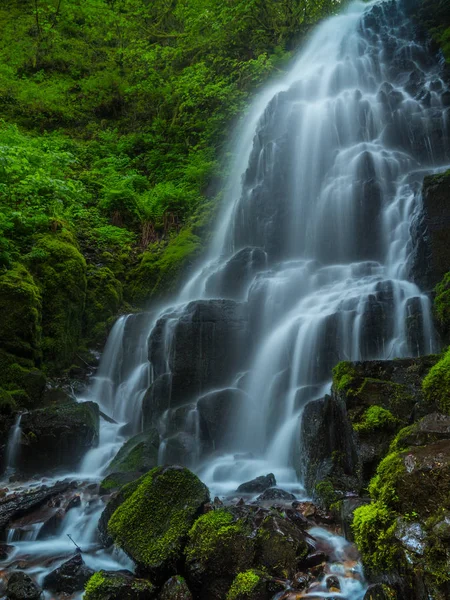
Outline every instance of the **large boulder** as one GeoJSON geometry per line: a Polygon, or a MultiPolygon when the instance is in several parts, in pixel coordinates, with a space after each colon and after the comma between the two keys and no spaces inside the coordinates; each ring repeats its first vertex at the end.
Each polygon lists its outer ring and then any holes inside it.
{"type": "Polygon", "coordinates": [[[156,598],[157,592],[156,588],[149,580],[136,578],[131,573],[123,572],[113,572],[99,571],[93,575],[86,585],[86,591],[83,597],[86,600],[152,600],[156,598]]]}
{"type": "Polygon", "coordinates": [[[85,585],[95,572],[86,566],[83,560],[81,553],[77,554],[50,573],[44,579],[43,584],[43,588],[55,593],[60,593],[71,594],[84,589],[85,585]]]}
{"type": "Polygon", "coordinates": [[[250,481],[245,482],[238,487],[236,491],[237,493],[248,494],[254,494],[261,493],[272,487],[276,486],[276,480],[274,475],[271,473],[264,476],[260,476],[250,481]]]}
{"type": "Polygon", "coordinates": [[[254,542],[250,537],[251,529],[243,520],[237,519],[228,509],[220,509],[207,513],[198,519],[189,533],[189,540],[185,551],[187,575],[190,587],[198,598],[202,600],[220,600],[224,598],[236,575],[240,572],[251,568],[254,560],[254,542]]]}
{"type": "Polygon", "coordinates": [[[62,467],[68,468],[76,467],[86,452],[98,444],[99,434],[99,409],[97,404],[93,402],[78,403],[74,402],[31,411],[23,415],[21,425],[23,434],[22,439],[27,443],[22,443],[17,460],[17,468],[24,472],[41,472],[47,469],[62,467]]]}
{"type": "Polygon", "coordinates": [[[208,488],[192,473],[183,467],[157,467],[137,481],[122,489],[125,498],[112,515],[108,522],[108,531],[115,543],[123,549],[136,563],[138,573],[147,575],[156,583],[163,583],[169,577],[176,574],[178,566],[189,530],[209,499],[208,488]]]}
{"type": "Polygon", "coordinates": [[[251,342],[248,324],[248,308],[246,304],[227,300],[204,300],[194,302],[161,316],[149,337],[149,356],[155,379],[143,402],[144,422],[145,427],[157,425],[159,418],[166,409],[176,407],[196,399],[212,389],[223,387],[232,379],[236,372],[243,370],[251,342]]]}

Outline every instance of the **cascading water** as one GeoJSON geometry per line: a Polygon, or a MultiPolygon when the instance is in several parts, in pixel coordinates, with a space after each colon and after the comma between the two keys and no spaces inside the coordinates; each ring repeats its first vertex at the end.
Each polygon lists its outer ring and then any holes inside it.
{"type": "MultiPolygon", "coordinates": [[[[285,78],[259,95],[239,131],[234,162],[226,190],[224,208],[206,260],[181,291],[178,304],[153,315],[120,318],[112,330],[95,381],[83,400],[96,400],[105,416],[102,422],[99,447],[88,453],[74,478],[97,481],[125,439],[145,428],[156,427],[161,437],[159,462],[182,462],[195,470],[215,494],[229,494],[243,481],[273,471],[280,487],[303,494],[295,469],[300,417],[306,404],[329,391],[331,368],[340,361],[411,356],[432,352],[435,347],[428,297],[408,280],[408,258],[411,251],[410,222],[419,206],[423,175],[440,169],[450,162],[450,149],[447,145],[449,122],[440,97],[446,89],[439,64],[416,39],[413,27],[403,13],[400,2],[379,0],[367,3],[353,2],[344,13],[320,24],[285,78]]],[[[95,545],[95,530],[102,505],[85,489],[80,506],[67,514],[56,537],[45,541],[19,540],[14,557],[68,555],[70,544],[66,534],[85,528],[79,545],[95,545]]],[[[114,558],[95,548],[86,561],[96,569],[127,564],[123,556],[114,558]]],[[[346,581],[342,589],[355,599],[362,597],[363,586],[346,581]]],[[[339,562],[341,538],[328,538],[339,562]]],[[[328,594],[317,589],[315,597],[328,594]]]]}

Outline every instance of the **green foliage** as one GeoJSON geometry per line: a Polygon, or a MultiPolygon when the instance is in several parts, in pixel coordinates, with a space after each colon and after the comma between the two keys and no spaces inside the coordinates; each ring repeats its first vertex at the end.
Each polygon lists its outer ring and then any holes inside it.
{"type": "Polygon", "coordinates": [[[188,560],[195,560],[206,561],[214,556],[216,548],[219,543],[226,545],[227,541],[243,533],[243,526],[241,522],[235,522],[232,514],[224,508],[219,510],[211,511],[200,517],[194,524],[189,533],[189,542],[186,551],[186,556],[188,560]]]}
{"type": "Polygon", "coordinates": [[[324,507],[328,509],[338,500],[338,496],[335,490],[333,483],[329,480],[325,480],[316,484],[314,492],[315,492],[315,495],[324,507]]]}
{"type": "Polygon", "coordinates": [[[379,572],[384,572],[394,566],[394,561],[396,553],[396,547],[394,543],[393,536],[395,528],[395,514],[388,508],[380,502],[374,502],[355,509],[352,527],[356,543],[363,557],[364,563],[379,572]]]}
{"type": "Polygon", "coordinates": [[[450,414],[450,350],[448,350],[437,364],[432,367],[422,383],[422,388],[427,401],[436,405],[440,411],[446,414],[450,414]]]}
{"type": "Polygon", "coordinates": [[[443,332],[447,334],[450,333],[450,273],[447,273],[441,282],[436,286],[435,293],[436,294],[433,307],[435,316],[443,332]]]}
{"type": "Polygon", "coordinates": [[[367,433],[385,429],[389,430],[393,429],[397,426],[398,421],[390,411],[380,406],[374,405],[368,408],[364,413],[360,421],[352,426],[358,433],[367,433]]]}
{"type": "Polygon", "coordinates": [[[9,415],[13,413],[16,408],[16,403],[13,396],[9,393],[1,388],[0,389],[0,415],[9,415]]]}
{"type": "Polygon", "coordinates": [[[94,574],[88,581],[85,587],[85,593],[83,597],[86,600],[141,600],[153,598],[155,597],[156,590],[150,581],[143,579],[135,579],[131,580],[123,575],[116,573],[112,574],[101,571],[94,574]]]}
{"type": "Polygon", "coordinates": [[[355,370],[351,362],[346,361],[342,361],[333,368],[333,385],[335,389],[339,391],[348,392],[352,383],[357,375],[355,370]]]}
{"type": "Polygon", "coordinates": [[[261,579],[260,575],[255,570],[250,570],[238,574],[235,579],[226,597],[227,600],[244,600],[250,598],[257,587],[261,579]]]}

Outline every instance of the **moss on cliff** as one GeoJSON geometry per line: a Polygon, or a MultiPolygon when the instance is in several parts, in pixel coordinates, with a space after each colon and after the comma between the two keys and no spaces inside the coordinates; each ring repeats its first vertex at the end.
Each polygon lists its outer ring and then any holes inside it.
{"type": "Polygon", "coordinates": [[[433,404],[438,407],[440,411],[446,414],[450,414],[450,350],[448,350],[437,364],[432,367],[427,375],[423,380],[422,387],[426,400],[431,404],[433,404]]]}
{"type": "Polygon", "coordinates": [[[114,574],[101,571],[94,574],[87,583],[85,589],[84,600],[149,600],[156,597],[156,589],[150,581],[143,579],[134,579],[128,576],[117,573],[114,574]]]}
{"type": "Polygon", "coordinates": [[[71,364],[73,356],[78,347],[82,332],[82,321],[86,298],[86,262],[76,245],[74,238],[66,229],[58,233],[38,236],[33,250],[28,257],[30,267],[41,289],[43,314],[42,322],[43,332],[42,346],[45,360],[50,371],[63,368],[71,364]]]}
{"type": "Polygon", "coordinates": [[[87,281],[86,302],[83,323],[83,336],[88,344],[93,343],[103,343],[108,327],[114,318],[118,313],[123,301],[123,288],[122,284],[116,277],[112,270],[107,267],[96,267],[90,264],[87,268],[87,281]]]}
{"type": "Polygon", "coordinates": [[[254,570],[250,570],[238,574],[235,579],[227,595],[226,600],[251,600],[253,597],[255,592],[261,581],[260,574],[254,570]]]}

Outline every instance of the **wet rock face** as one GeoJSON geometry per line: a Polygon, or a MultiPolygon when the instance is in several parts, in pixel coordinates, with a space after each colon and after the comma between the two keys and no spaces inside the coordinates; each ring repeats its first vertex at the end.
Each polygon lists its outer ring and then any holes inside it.
{"type": "Polygon", "coordinates": [[[248,287],[255,275],[266,267],[267,259],[266,253],[260,248],[247,247],[239,251],[226,262],[223,268],[212,274],[207,281],[206,286],[206,290],[207,294],[214,297],[238,299],[244,298],[248,287]]]}
{"type": "Polygon", "coordinates": [[[42,593],[40,589],[26,573],[20,572],[16,572],[9,577],[6,592],[6,597],[10,600],[40,600],[42,593]]]}
{"type": "Polygon", "coordinates": [[[243,483],[237,488],[236,492],[244,494],[252,494],[261,493],[276,485],[276,480],[274,474],[269,474],[265,476],[260,476],[248,482],[243,483]]]}
{"type": "Polygon", "coordinates": [[[145,426],[153,425],[166,409],[176,407],[198,398],[211,389],[224,387],[235,373],[243,370],[251,343],[248,322],[248,309],[246,304],[227,300],[194,301],[179,310],[164,316],[159,320],[149,338],[149,359],[152,364],[155,379],[144,400],[143,407],[145,426]]]}
{"type": "Polygon", "coordinates": [[[450,246],[449,242],[450,236],[450,172],[425,178],[423,188],[423,201],[422,208],[417,217],[412,230],[414,250],[411,265],[411,277],[423,290],[432,290],[450,269],[450,246]]]}
{"type": "Polygon", "coordinates": [[[43,583],[44,589],[57,593],[71,594],[84,589],[86,583],[95,572],[86,566],[79,552],[74,557],[64,563],[57,569],[46,576],[43,583]]]}
{"type": "Polygon", "coordinates": [[[93,402],[76,403],[74,402],[58,406],[45,408],[29,412],[23,415],[21,423],[24,442],[21,446],[17,461],[19,471],[35,473],[58,467],[76,467],[86,452],[98,444],[99,424],[99,409],[97,404],[93,402]]]}
{"type": "Polygon", "coordinates": [[[136,578],[130,573],[125,571],[111,572],[101,571],[94,574],[87,584],[85,593],[83,597],[86,600],[153,600],[157,597],[157,591],[154,585],[149,581],[145,579],[136,578]]]}

